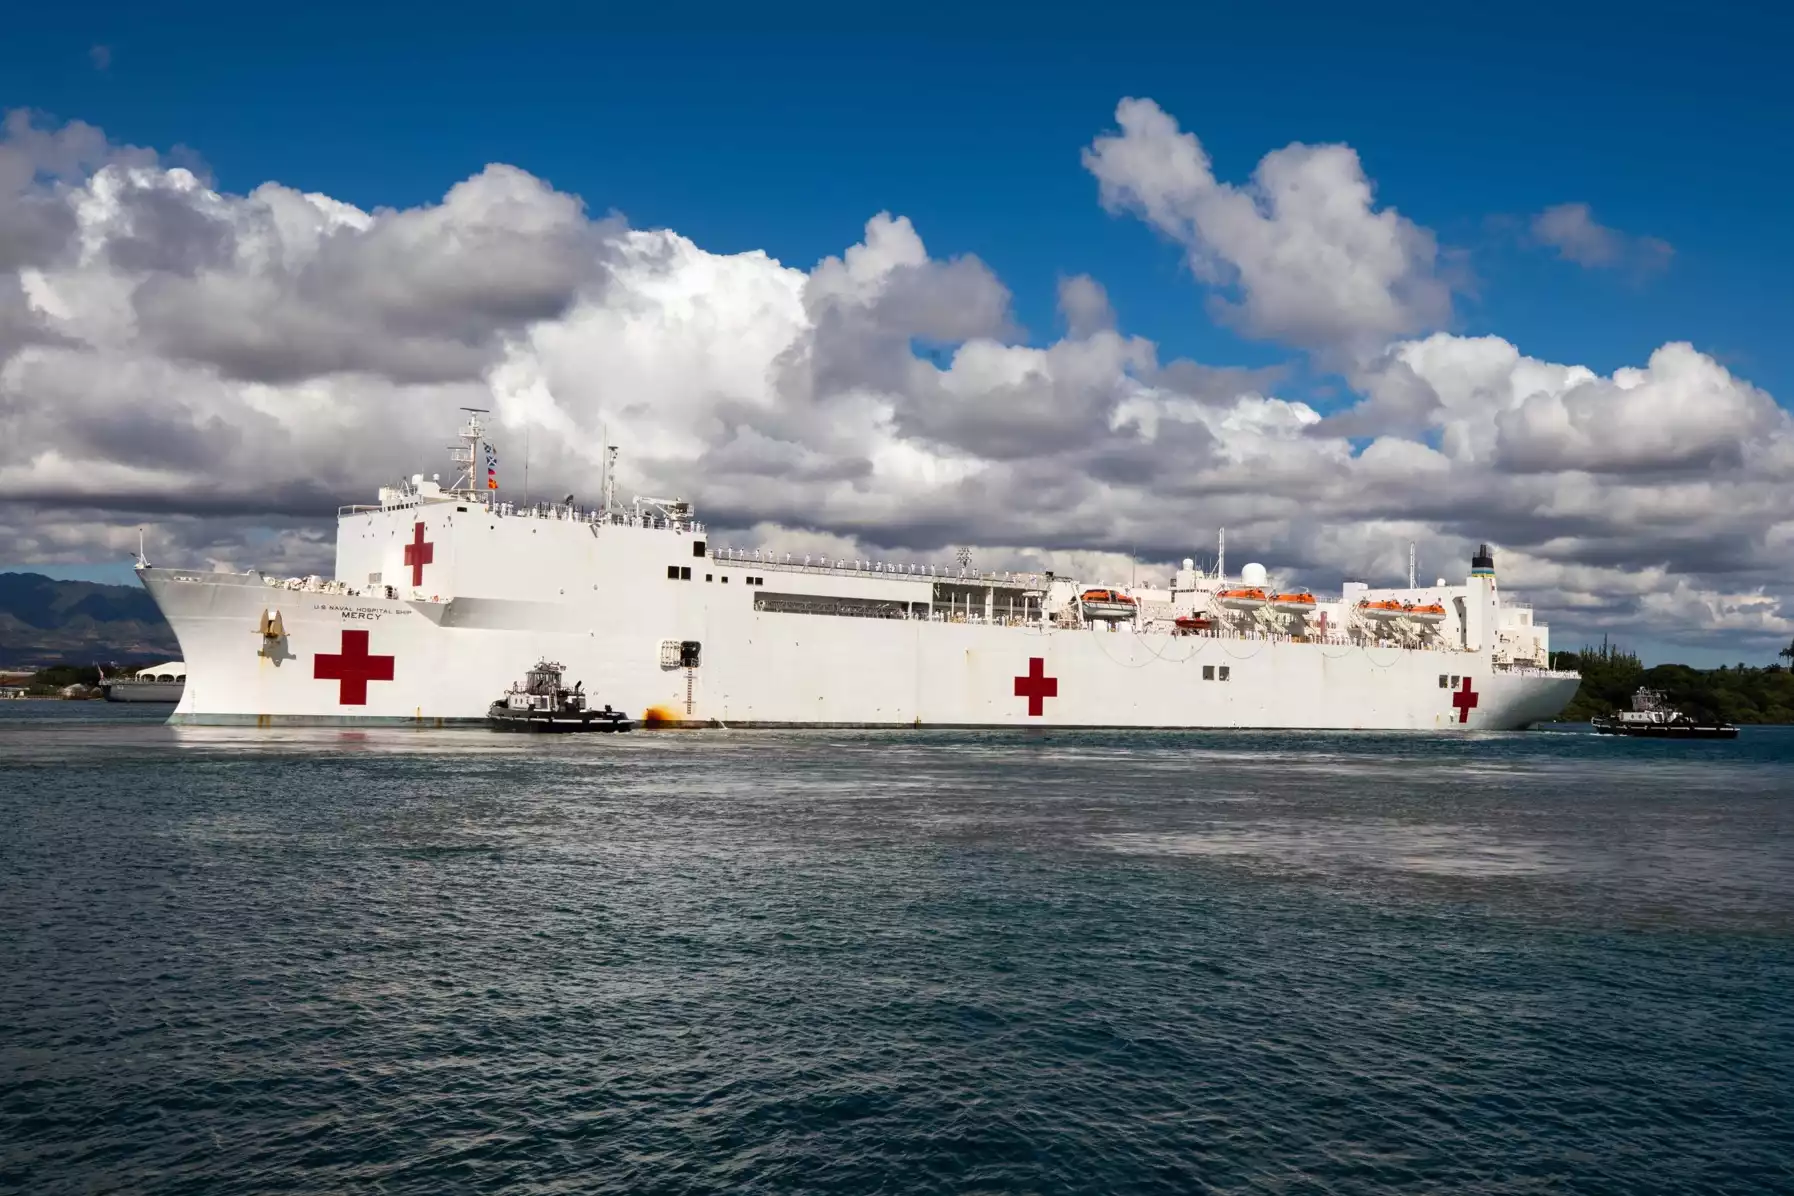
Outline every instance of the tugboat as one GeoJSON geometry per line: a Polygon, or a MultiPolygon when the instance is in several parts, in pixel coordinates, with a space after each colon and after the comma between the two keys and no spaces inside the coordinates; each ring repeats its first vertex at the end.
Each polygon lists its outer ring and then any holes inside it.
{"type": "Polygon", "coordinates": [[[1737,726],[1716,720],[1704,722],[1693,718],[1672,707],[1661,690],[1640,689],[1633,696],[1631,710],[1618,712],[1612,716],[1593,718],[1592,723],[1597,733],[1638,737],[1672,739],[1737,739],[1739,732],[1737,726]]]}
{"type": "Polygon", "coordinates": [[[569,689],[563,683],[564,665],[542,659],[527,673],[524,683],[513,685],[502,698],[493,702],[488,711],[488,723],[496,730],[536,732],[627,732],[633,729],[633,722],[620,711],[615,711],[607,704],[600,711],[588,708],[582,682],[569,689]]]}

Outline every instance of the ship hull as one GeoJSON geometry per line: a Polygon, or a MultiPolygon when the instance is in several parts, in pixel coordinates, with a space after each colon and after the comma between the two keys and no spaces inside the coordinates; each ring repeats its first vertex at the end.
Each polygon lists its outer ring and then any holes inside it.
{"type": "Polygon", "coordinates": [[[184,682],[148,682],[131,680],[131,681],[106,681],[101,687],[104,698],[109,702],[177,704],[183,696],[184,682]]]}
{"type": "Polygon", "coordinates": [[[654,604],[461,598],[441,602],[274,588],[254,576],[145,569],[141,575],[180,639],[189,679],[171,722],[190,725],[483,725],[492,699],[544,656],[565,662],[567,679],[647,726],[820,727],[1268,728],[1455,732],[1517,729],[1554,717],[1576,693],[1575,676],[1495,668],[1487,653],[1149,632],[1126,625],[1080,628],[818,615],[761,610],[739,584],[727,600],[654,604]],[[700,665],[669,664],[668,644],[701,643],[700,665]],[[256,632],[268,612],[279,612],[285,634],[273,639],[256,632]]]}
{"type": "Polygon", "coordinates": [[[546,714],[538,712],[524,713],[500,712],[496,711],[489,714],[487,721],[493,730],[527,733],[561,734],[566,733],[627,733],[633,729],[633,724],[626,720],[609,719],[595,713],[582,715],[546,714]]]}

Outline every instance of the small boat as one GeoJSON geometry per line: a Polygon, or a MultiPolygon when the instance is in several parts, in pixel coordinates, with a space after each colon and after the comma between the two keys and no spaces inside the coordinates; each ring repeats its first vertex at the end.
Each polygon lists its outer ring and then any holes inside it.
{"type": "Polygon", "coordinates": [[[1177,634],[1195,634],[1211,630],[1216,626],[1212,619],[1202,616],[1183,616],[1175,619],[1174,623],[1177,634]]]}
{"type": "Polygon", "coordinates": [[[1430,625],[1437,625],[1445,620],[1447,613],[1445,607],[1437,602],[1423,605],[1413,605],[1407,608],[1406,617],[1415,622],[1430,625]]]}
{"type": "Polygon", "coordinates": [[[1311,593],[1305,591],[1274,594],[1269,601],[1274,610],[1282,613],[1304,615],[1311,613],[1315,610],[1317,603],[1315,596],[1311,593]]]}
{"type": "Polygon", "coordinates": [[[1671,706],[1662,690],[1639,689],[1633,696],[1631,710],[1593,719],[1592,723],[1597,733],[1635,737],[1671,739],[1737,739],[1739,732],[1737,726],[1717,720],[1703,721],[1692,718],[1671,706]]]}
{"type": "Polygon", "coordinates": [[[1093,589],[1082,592],[1079,600],[1083,615],[1087,620],[1110,621],[1125,621],[1134,619],[1137,613],[1137,603],[1134,598],[1116,591],[1104,589],[1093,589]]]}
{"type": "Polygon", "coordinates": [[[1222,606],[1232,609],[1243,610],[1257,610],[1266,604],[1267,596],[1263,589],[1255,588],[1241,588],[1221,591],[1216,598],[1222,606]]]}
{"type": "Polygon", "coordinates": [[[1391,621],[1405,617],[1410,609],[1400,601],[1384,600],[1374,601],[1366,600],[1359,603],[1357,609],[1365,617],[1381,621],[1391,621]]]}
{"type": "Polygon", "coordinates": [[[626,732],[633,729],[634,723],[622,712],[612,710],[608,704],[598,711],[588,707],[581,682],[569,689],[563,683],[564,665],[542,659],[527,674],[524,683],[514,685],[488,708],[488,723],[495,730],[538,732],[626,732]]]}
{"type": "Polygon", "coordinates": [[[143,702],[178,703],[183,695],[186,673],[183,662],[169,662],[124,675],[107,675],[103,669],[99,670],[99,689],[108,702],[143,702]]]}

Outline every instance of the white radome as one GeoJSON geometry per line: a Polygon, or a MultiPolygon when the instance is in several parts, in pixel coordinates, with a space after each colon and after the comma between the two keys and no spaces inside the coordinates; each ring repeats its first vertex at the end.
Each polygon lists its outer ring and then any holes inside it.
{"type": "Polygon", "coordinates": [[[608,480],[600,507],[502,501],[492,450],[475,413],[462,431],[458,480],[447,488],[420,475],[380,490],[379,503],[340,511],[334,578],[284,578],[139,565],[139,574],[175,629],[188,671],[173,722],[187,724],[449,724],[483,720],[489,706],[541,658],[564,662],[568,683],[652,726],[996,726],[1352,729],[1458,731],[1520,728],[1553,717],[1574,697],[1580,677],[1548,668],[1548,633],[1525,606],[1503,601],[1486,548],[1463,585],[1383,588],[1348,582],[1341,597],[1306,602],[1222,599],[1228,589],[1264,590],[1267,570],[1248,564],[1236,584],[1185,559],[1168,587],[716,548],[687,502],[649,497],[618,505],[608,480]],[[1083,598],[1097,587],[1114,597],[1115,610],[1083,598]]]}

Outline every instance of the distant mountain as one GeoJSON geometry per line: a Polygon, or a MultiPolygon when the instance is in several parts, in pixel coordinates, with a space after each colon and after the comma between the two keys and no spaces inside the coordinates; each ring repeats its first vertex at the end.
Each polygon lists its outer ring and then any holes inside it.
{"type": "Polygon", "coordinates": [[[169,659],[179,653],[176,638],[149,594],[139,586],[56,580],[35,573],[0,573],[0,665],[109,662],[128,663],[169,659]]]}

